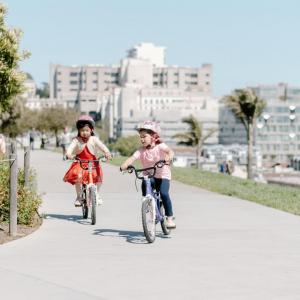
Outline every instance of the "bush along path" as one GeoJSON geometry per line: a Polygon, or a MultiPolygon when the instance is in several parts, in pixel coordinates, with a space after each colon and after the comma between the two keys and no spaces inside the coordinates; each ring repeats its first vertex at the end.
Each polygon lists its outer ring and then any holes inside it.
{"type": "Polygon", "coordinates": [[[41,197],[37,192],[34,184],[36,175],[33,170],[30,170],[30,179],[28,187],[24,187],[24,170],[20,169],[18,171],[18,179],[17,202],[17,206],[18,216],[17,220],[18,228],[16,237],[9,237],[9,199],[10,195],[9,186],[9,176],[10,172],[8,163],[0,163],[0,244],[11,240],[17,238],[24,236],[38,228],[41,223],[41,219],[38,213],[38,209],[42,202],[41,197]]]}

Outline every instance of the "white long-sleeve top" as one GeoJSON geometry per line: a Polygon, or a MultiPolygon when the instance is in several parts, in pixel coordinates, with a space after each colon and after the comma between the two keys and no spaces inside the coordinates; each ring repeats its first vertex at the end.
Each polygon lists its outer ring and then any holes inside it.
{"type": "Polygon", "coordinates": [[[101,142],[99,138],[94,136],[90,136],[90,137],[86,143],[79,137],[74,138],[69,146],[67,150],[67,155],[70,156],[76,155],[80,154],[83,150],[85,146],[87,146],[91,154],[96,155],[98,151],[96,150],[99,150],[105,153],[109,153],[110,152],[108,148],[101,142]]]}

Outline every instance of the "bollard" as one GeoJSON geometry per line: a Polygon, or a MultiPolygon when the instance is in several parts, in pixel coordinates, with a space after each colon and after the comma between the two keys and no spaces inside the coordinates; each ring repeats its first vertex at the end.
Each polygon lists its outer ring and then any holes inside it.
{"type": "Polygon", "coordinates": [[[9,158],[11,159],[10,164],[10,215],[9,230],[9,234],[12,236],[16,236],[17,232],[17,174],[18,170],[17,159],[17,152],[16,145],[15,141],[12,141],[11,145],[10,154],[9,158]]]}
{"type": "Polygon", "coordinates": [[[30,147],[26,146],[25,148],[24,146],[24,185],[27,189],[29,186],[29,181],[30,159],[30,147]]]}

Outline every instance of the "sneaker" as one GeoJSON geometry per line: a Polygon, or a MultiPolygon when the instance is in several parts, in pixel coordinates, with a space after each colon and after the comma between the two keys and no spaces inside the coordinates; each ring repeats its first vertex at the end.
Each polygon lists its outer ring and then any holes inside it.
{"type": "Polygon", "coordinates": [[[74,203],[75,207],[78,207],[82,206],[82,199],[79,197],[77,197],[74,203]]]}
{"type": "Polygon", "coordinates": [[[176,224],[175,224],[173,216],[169,217],[167,217],[166,220],[166,227],[169,229],[174,229],[176,228],[176,224]]]}
{"type": "Polygon", "coordinates": [[[103,204],[103,200],[98,193],[96,196],[97,205],[99,206],[103,204]]]}

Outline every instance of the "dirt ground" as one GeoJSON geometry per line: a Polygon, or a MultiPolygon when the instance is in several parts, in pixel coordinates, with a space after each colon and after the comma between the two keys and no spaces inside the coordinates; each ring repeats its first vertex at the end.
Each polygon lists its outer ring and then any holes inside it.
{"type": "Polygon", "coordinates": [[[42,219],[40,219],[35,222],[34,226],[31,227],[22,225],[18,225],[17,228],[17,234],[15,237],[11,237],[9,234],[9,224],[0,223],[0,245],[10,241],[24,237],[38,229],[42,223],[42,219]]]}

